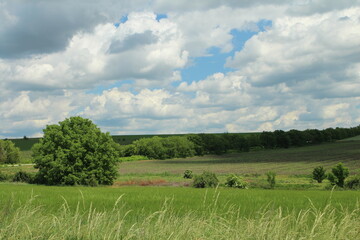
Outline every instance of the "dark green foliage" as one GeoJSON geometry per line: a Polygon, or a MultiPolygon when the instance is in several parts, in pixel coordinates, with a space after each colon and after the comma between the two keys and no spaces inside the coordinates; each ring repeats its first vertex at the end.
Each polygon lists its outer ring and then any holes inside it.
{"type": "Polygon", "coordinates": [[[306,143],[305,137],[302,131],[297,130],[293,129],[287,132],[287,133],[290,139],[291,144],[294,146],[304,146],[306,143]]]}
{"type": "Polygon", "coordinates": [[[21,171],[18,172],[17,171],[13,177],[12,181],[15,182],[21,182],[32,183],[34,178],[33,175],[27,172],[21,171]]]}
{"type": "Polygon", "coordinates": [[[162,145],[165,150],[166,159],[167,158],[183,158],[193,156],[195,155],[195,148],[194,144],[185,137],[173,136],[175,137],[162,138],[162,145]]]}
{"type": "Polygon", "coordinates": [[[262,145],[260,139],[260,134],[252,134],[246,137],[247,142],[248,140],[249,148],[251,149],[255,149],[262,148],[262,145]]]}
{"type": "Polygon", "coordinates": [[[248,140],[241,135],[239,134],[227,133],[223,135],[224,140],[225,139],[227,147],[227,149],[237,150],[243,152],[248,152],[250,148],[248,140]]]}
{"type": "Polygon", "coordinates": [[[276,183],[275,176],[276,178],[276,173],[272,172],[267,172],[266,174],[267,178],[267,182],[269,183],[270,188],[274,188],[276,183]]]}
{"type": "Polygon", "coordinates": [[[217,154],[219,155],[225,153],[229,150],[235,150],[245,152],[250,150],[250,145],[248,139],[239,134],[226,133],[224,134],[191,134],[184,136],[153,137],[149,138],[144,138],[134,141],[131,145],[121,146],[119,151],[121,156],[126,157],[134,155],[142,155],[154,159],[163,159],[187,157],[196,155],[201,156],[205,154],[217,154]]]}
{"type": "Polygon", "coordinates": [[[99,128],[89,120],[79,117],[72,117],[59,123],[59,125],[48,125],[44,130],[44,136],[39,143],[34,145],[33,150],[33,155],[35,167],[39,169],[35,179],[37,183],[52,185],[73,185],[77,184],[86,185],[94,185],[98,184],[111,185],[116,177],[117,174],[116,163],[118,156],[113,139],[108,133],[102,133],[99,128]]]}
{"type": "Polygon", "coordinates": [[[316,179],[318,183],[321,183],[326,177],[326,170],[321,166],[314,168],[312,175],[312,176],[315,181],[316,179]]]}
{"type": "Polygon", "coordinates": [[[274,133],[276,141],[276,147],[281,148],[289,148],[291,144],[291,141],[289,135],[285,132],[281,130],[275,130],[274,133]]]}
{"type": "Polygon", "coordinates": [[[317,144],[324,142],[324,137],[322,131],[321,131],[317,129],[308,129],[304,131],[305,135],[306,135],[306,139],[308,143],[317,144]]]}
{"type": "Polygon", "coordinates": [[[332,185],[336,185],[337,177],[336,179],[335,175],[331,172],[327,174],[327,178],[331,183],[332,185]]]}
{"type": "Polygon", "coordinates": [[[332,167],[332,172],[328,174],[328,179],[331,183],[340,187],[344,187],[344,182],[347,177],[348,177],[349,173],[349,172],[348,168],[344,167],[342,163],[338,163],[333,169],[332,167]]]}
{"type": "Polygon", "coordinates": [[[346,187],[350,189],[360,189],[360,174],[356,175],[350,177],[346,179],[345,186],[346,187]]]}
{"type": "Polygon", "coordinates": [[[187,134],[187,139],[193,143],[194,145],[195,154],[198,156],[203,156],[205,153],[205,145],[201,137],[197,134],[189,134],[188,136],[187,134]]]}
{"type": "Polygon", "coordinates": [[[189,140],[186,136],[174,136],[170,137],[163,138],[159,137],[145,138],[135,141],[132,145],[130,145],[123,147],[123,155],[121,156],[141,155],[145,156],[151,159],[160,159],[179,158],[183,158],[187,157],[194,156],[196,152],[195,149],[195,144],[189,140]]]}
{"type": "Polygon", "coordinates": [[[0,140],[0,164],[14,164],[20,162],[20,149],[16,147],[14,143],[8,140],[0,140]]]}
{"type": "Polygon", "coordinates": [[[330,139],[330,141],[338,140],[340,139],[340,135],[338,131],[332,128],[328,128],[323,131],[326,132],[327,137],[328,135],[327,139],[330,139]]]}
{"type": "Polygon", "coordinates": [[[229,187],[236,188],[246,189],[248,184],[240,177],[234,174],[232,174],[228,176],[226,180],[225,186],[229,187]]]}
{"type": "Polygon", "coordinates": [[[260,134],[260,141],[263,147],[266,148],[275,148],[276,146],[276,137],[274,133],[272,132],[267,132],[265,131],[260,134]]]}
{"type": "Polygon", "coordinates": [[[228,143],[225,138],[219,135],[211,134],[199,134],[202,140],[204,148],[206,153],[211,154],[222,154],[227,152],[228,143]]]}
{"type": "Polygon", "coordinates": [[[128,145],[119,145],[119,143],[117,148],[116,148],[119,154],[119,156],[124,157],[129,157],[135,155],[136,155],[135,150],[135,145],[132,144],[128,145]]]}
{"type": "Polygon", "coordinates": [[[193,185],[196,188],[200,188],[215,187],[218,185],[219,181],[215,173],[208,172],[204,172],[200,175],[196,175],[194,176],[193,185]]]}
{"type": "Polygon", "coordinates": [[[185,170],[184,173],[183,178],[188,179],[192,179],[193,177],[193,172],[190,170],[185,170]]]}

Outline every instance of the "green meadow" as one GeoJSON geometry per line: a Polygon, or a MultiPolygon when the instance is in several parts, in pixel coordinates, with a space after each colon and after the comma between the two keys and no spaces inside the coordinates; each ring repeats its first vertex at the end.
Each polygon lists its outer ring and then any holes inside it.
{"type": "Polygon", "coordinates": [[[214,206],[224,211],[231,206],[240,208],[243,216],[247,217],[251,217],[260,209],[266,207],[272,209],[276,209],[281,207],[286,211],[298,211],[308,208],[312,205],[316,207],[322,208],[329,204],[337,208],[346,207],[353,210],[359,202],[360,198],[360,191],[334,191],[278,190],[254,189],[241,190],[237,189],[220,188],[214,189],[199,189],[187,187],[147,186],[149,187],[135,186],[111,187],[80,187],[46,186],[22,184],[0,184],[0,185],[0,202],[3,207],[10,200],[16,205],[22,205],[33,195],[35,204],[43,206],[50,213],[55,213],[62,204],[66,201],[71,209],[75,209],[78,203],[83,207],[88,208],[91,204],[92,207],[102,211],[107,210],[111,210],[119,197],[121,197],[121,204],[126,211],[130,210],[134,211],[134,217],[141,212],[150,213],[160,210],[163,205],[166,201],[170,201],[177,213],[183,214],[189,211],[195,211],[214,206]]]}
{"type": "Polygon", "coordinates": [[[54,187],[17,184],[0,184],[0,239],[356,239],[360,231],[358,223],[360,219],[360,210],[359,206],[360,192],[356,191],[305,191],[283,190],[263,190],[257,189],[245,190],[218,188],[220,189],[202,189],[171,187],[141,187],[137,186],[116,188],[112,187],[54,187]]]}

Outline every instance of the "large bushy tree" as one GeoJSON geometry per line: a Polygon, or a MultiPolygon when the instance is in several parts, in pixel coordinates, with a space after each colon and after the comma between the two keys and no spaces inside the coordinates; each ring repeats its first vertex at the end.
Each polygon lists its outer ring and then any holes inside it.
{"type": "Polygon", "coordinates": [[[44,136],[39,143],[34,145],[33,149],[33,155],[35,166],[39,170],[35,178],[35,182],[51,185],[72,185],[76,184],[89,185],[96,185],[98,184],[111,185],[116,177],[117,173],[116,165],[117,153],[113,139],[108,133],[102,133],[98,127],[90,120],[79,117],[72,117],[61,122],[57,125],[49,125],[43,130],[44,136]]]}
{"type": "Polygon", "coordinates": [[[19,148],[17,148],[13,142],[9,140],[0,140],[0,164],[11,164],[18,163],[20,160],[20,152],[19,148]]]}

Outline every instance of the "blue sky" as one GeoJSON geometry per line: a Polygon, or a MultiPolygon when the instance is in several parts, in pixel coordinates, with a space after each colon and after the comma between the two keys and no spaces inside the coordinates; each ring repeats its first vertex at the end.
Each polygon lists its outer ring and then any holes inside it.
{"type": "Polygon", "coordinates": [[[360,53],[360,1],[317,0],[313,1],[188,1],[170,2],[155,0],[150,2],[146,0],[113,2],[105,0],[100,3],[89,4],[85,1],[30,1],[25,4],[21,1],[4,0],[0,4],[0,112],[0,138],[31,136],[41,136],[46,125],[54,124],[76,114],[91,119],[103,130],[115,134],[141,134],[207,132],[247,132],[282,129],[298,129],[358,126],[360,122],[360,62],[359,57],[360,53]]]}
{"type": "Polygon", "coordinates": [[[183,80],[188,82],[197,81],[204,79],[209,76],[218,72],[226,73],[234,70],[233,69],[225,66],[226,60],[233,57],[236,52],[241,51],[245,44],[248,40],[259,32],[265,31],[267,27],[271,27],[271,20],[262,20],[256,23],[260,31],[252,31],[250,30],[240,31],[236,29],[231,30],[230,33],[232,36],[232,42],[233,48],[231,51],[222,53],[221,49],[214,47],[207,49],[207,55],[202,57],[195,57],[190,60],[190,65],[181,71],[182,77],[183,80]]]}

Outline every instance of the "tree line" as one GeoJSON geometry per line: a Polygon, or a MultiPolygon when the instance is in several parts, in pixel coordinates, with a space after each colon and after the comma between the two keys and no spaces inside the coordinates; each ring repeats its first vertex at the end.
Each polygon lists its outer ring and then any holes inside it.
{"type": "Polygon", "coordinates": [[[237,133],[211,134],[192,134],[181,136],[160,137],[156,136],[151,138],[143,138],[135,141],[131,144],[127,145],[118,146],[119,155],[122,157],[127,157],[135,155],[142,155],[152,159],[165,159],[198,156],[209,154],[223,154],[231,150],[241,152],[245,152],[256,149],[267,149],[297,147],[308,145],[319,144],[325,142],[331,142],[360,135],[360,124],[359,126],[350,128],[328,128],[323,130],[309,129],[301,131],[293,129],[288,131],[278,130],[272,131],[265,131],[261,133],[255,133],[246,135],[237,133]]]}

